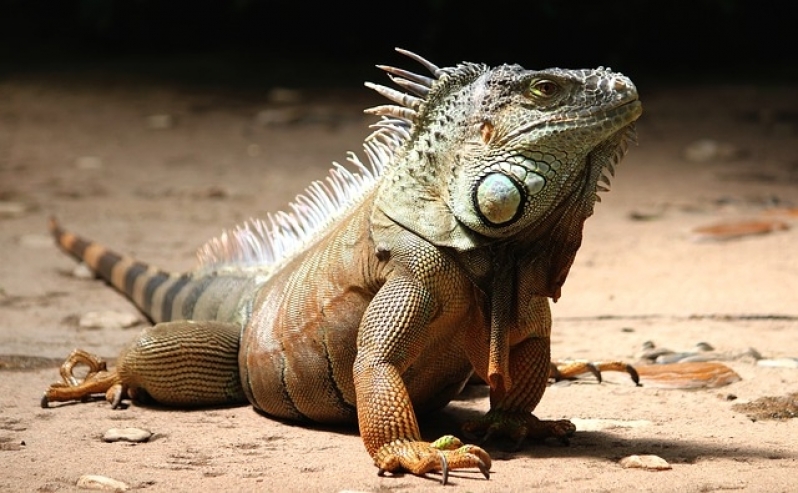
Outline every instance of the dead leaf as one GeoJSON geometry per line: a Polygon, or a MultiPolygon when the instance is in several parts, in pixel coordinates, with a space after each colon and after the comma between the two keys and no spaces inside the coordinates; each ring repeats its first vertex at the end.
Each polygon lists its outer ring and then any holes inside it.
{"type": "Polygon", "coordinates": [[[640,377],[640,382],[644,387],[678,389],[717,388],[742,380],[740,376],[726,365],[716,362],[684,362],[680,363],[646,365],[634,366],[640,377]]]}
{"type": "Polygon", "coordinates": [[[708,240],[720,241],[738,238],[748,236],[766,234],[775,231],[789,229],[789,226],[784,222],[776,220],[750,220],[746,221],[742,221],[723,223],[708,226],[700,227],[693,229],[694,239],[699,241],[708,240]]]}

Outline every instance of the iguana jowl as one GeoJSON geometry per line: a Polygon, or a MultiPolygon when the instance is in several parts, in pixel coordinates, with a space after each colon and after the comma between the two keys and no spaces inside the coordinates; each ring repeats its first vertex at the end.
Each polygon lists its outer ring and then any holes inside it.
{"type": "Polygon", "coordinates": [[[60,246],[83,261],[136,304],[156,325],[143,331],[110,372],[88,354],[77,350],[63,368],[66,383],[53,385],[43,397],[43,405],[106,390],[116,406],[124,396],[148,396],[165,405],[195,406],[247,401],[267,414],[286,419],[332,423],[357,421],[366,448],[381,472],[405,470],[420,474],[451,469],[477,467],[488,477],[491,461],[485,450],[448,436],[431,443],[422,441],[415,414],[445,406],[475,373],[490,384],[490,411],[481,419],[464,425],[468,432],[489,435],[502,433],[519,440],[527,436],[567,436],[575,430],[569,421],[540,421],[531,414],[543,394],[550,372],[550,312],[547,298],[557,299],[582,238],[582,227],[615,164],[622,158],[642,108],[634,85],[624,76],[603,68],[592,70],[527,70],[515,64],[492,68],[471,62],[443,69],[410,52],[399,50],[431,71],[430,77],[393,67],[382,67],[405,92],[368,84],[395,103],[366,110],[382,118],[364,144],[367,165],[350,153],[351,171],[337,164],[326,181],[313,183],[287,211],[254,220],[211,241],[199,250],[200,265],[193,273],[169,274],[65,232],[54,221],[51,228],[60,246]],[[73,381],[72,365],[87,362],[93,371],[83,382],[73,381]]]}

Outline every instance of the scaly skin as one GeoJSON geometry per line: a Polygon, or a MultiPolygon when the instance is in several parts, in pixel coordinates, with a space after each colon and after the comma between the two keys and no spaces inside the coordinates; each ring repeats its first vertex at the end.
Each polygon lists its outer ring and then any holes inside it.
{"type": "MultiPolygon", "coordinates": [[[[490,410],[484,418],[465,425],[465,432],[487,436],[503,434],[520,443],[527,437],[567,439],[575,429],[568,421],[542,421],[532,415],[552,372],[549,348],[551,325],[548,297],[556,300],[581,241],[583,223],[592,213],[600,182],[624,154],[633,123],[641,113],[636,91],[629,79],[605,69],[528,71],[516,65],[490,68],[472,63],[441,69],[410,53],[433,73],[431,78],[383,66],[409,94],[371,85],[397,104],[368,110],[385,118],[365,146],[376,177],[336,206],[332,220],[296,227],[301,211],[289,221],[275,215],[267,234],[238,230],[209,243],[200,253],[202,267],[189,274],[168,274],[63,231],[54,221],[51,227],[58,244],[132,299],[157,325],[145,331],[120,357],[115,371],[101,376],[115,405],[125,397],[146,395],[164,404],[190,406],[247,401],[257,408],[278,418],[332,423],[357,421],[365,446],[381,473],[406,470],[418,475],[440,471],[445,482],[450,469],[477,468],[488,478],[492,460],[485,450],[448,435],[430,443],[421,438],[415,413],[439,409],[457,395],[473,373],[490,385],[490,410]],[[287,231],[300,238],[287,252],[275,246],[287,231]],[[265,254],[250,247],[253,237],[279,254],[265,254]]],[[[42,402],[77,399],[98,391],[97,381],[72,382],[70,367],[64,383],[49,388],[42,402]]],[[[565,377],[597,368],[586,365],[562,368],[565,377]]],[[[611,363],[606,369],[626,369],[611,363]]]]}

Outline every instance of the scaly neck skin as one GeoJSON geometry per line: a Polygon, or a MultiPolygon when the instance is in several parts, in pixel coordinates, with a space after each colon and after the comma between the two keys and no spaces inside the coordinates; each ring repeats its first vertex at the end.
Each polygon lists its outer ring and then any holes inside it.
{"type": "Polygon", "coordinates": [[[562,198],[559,204],[537,222],[532,224],[522,232],[507,239],[484,239],[485,246],[464,252],[452,252],[452,255],[478,287],[485,293],[490,293],[493,280],[496,274],[509,268],[518,273],[515,277],[519,290],[524,292],[524,296],[550,297],[556,301],[582,240],[583,224],[592,213],[594,200],[592,189],[585,176],[577,177],[584,183],[581,187],[577,186],[572,193],[562,198]]]}

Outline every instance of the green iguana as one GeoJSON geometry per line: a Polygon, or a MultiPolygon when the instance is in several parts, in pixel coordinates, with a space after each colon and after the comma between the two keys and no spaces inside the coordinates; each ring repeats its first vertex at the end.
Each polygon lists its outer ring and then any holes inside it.
{"type": "MultiPolygon", "coordinates": [[[[415,414],[441,408],[460,392],[473,373],[490,385],[490,411],[482,418],[464,425],[464,432],[483,437],[502,434],[519,441],[527,437],[568,437],[576,430],[568,420],[542,421],[533,415],[551,374],[549,297],[556,301],[581,242],[583,225],[634,135],[634,123],[642,111],[635,86],[627,77],[604,68],[592,70],[527,70],[517,65],[487,66],[468,62],[442,69],[413,53],[397,50],[429,69],[430,77],[389,66],[380,66],[403,91],[367,84],[394,103],[365,110],[382,118],[364,144],[366,163],[350,152],[349,169],[336,163],[325,181],[314,182],[286,211],[251,221],[208,242],[198,251],[199,267],[191,273],[170,274],[63,231],[54,220],[50,226],[58,244],[127,296],[155,323],[122,353],[114,370],[85,352],[76,351],[61,369],[65,382],[47,389],[41,405],[105,391],[115,407],[124,398],[148,397],[168,406],[206,406],[248,401],[263,413],[284,419],[325,423],[358,422],[364,445],[381,473],[406,470],[418,475],[441,471],[444,484],[449,470],[476,467],[489,478],[491,456],[477,445],[464,445],[452,435],[427,443],[421,437],[415,414]],[[72,376],[72,368],[85,362],[92,370],[84,380],[72,376]]],[[[611,364],[599,369],[625,369],[611,364]]]]}

